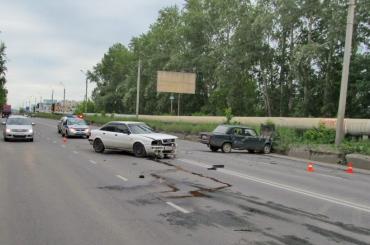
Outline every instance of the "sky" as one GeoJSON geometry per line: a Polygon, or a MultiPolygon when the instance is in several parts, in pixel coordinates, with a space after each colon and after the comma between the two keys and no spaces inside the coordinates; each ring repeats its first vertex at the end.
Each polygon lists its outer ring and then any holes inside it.
{"type": "MultiPolygon", "coordinates": [[[[30,101],[34,104],[35,98],[38,103],[42,99],[51,99],[52,90],[54,90],[54,99],[62,100],[63,94],[63,85],[66,89],[66,100],[83,100],[85,92],[85,77],[81,70],[85,71],[90,69],[101,60],[104,54],[112,44],[119,42],[127,45],[132,38],[146,32],[158,16],[158,11],[162,8],[175,5],[182,7],[185,1],[181,0],[61,0],[1,0],[0,29],[0,41],[4,42],[7,47],[6,51],[7,59],[7,75],[8,103],[15,108],[21,107],[30,101]]],[[[93,84],[89,84],[89,96],[93,88],[93,84]]]]}

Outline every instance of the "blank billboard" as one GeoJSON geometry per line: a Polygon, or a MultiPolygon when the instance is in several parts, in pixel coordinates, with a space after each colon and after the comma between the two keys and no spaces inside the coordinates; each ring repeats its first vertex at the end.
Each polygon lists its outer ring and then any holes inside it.
{"type": "Polygon", "coordinates": [[[195,88],[196,74],[194,73],[174,72],[162,71],[158,71],[157,74],[157,92],[165,92],[178,93],[191,94],[195,94],[195,88]]]}

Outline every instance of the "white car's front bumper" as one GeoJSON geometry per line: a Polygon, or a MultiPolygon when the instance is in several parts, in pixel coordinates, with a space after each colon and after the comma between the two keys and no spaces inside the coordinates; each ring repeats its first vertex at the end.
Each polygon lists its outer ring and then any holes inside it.
{"type": "Polygon", "coordinates": [[[32,131],[32,133],[28,132],[5,132],[4,134],[4,138],[9,139],[33,139],[34,135],[32,131]]]}
{"type": "Polygon", "coordinates": [[[170,145],[148,145],[145,147],[148,155],[162,156],[167,155],[176,156],[177,144],[174,143],[170,145]]]}

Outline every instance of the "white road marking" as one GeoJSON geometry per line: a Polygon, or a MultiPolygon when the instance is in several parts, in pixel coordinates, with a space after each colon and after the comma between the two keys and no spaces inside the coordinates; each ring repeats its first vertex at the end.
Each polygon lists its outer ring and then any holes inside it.
{"type": "MultiPolygon", "coordinates": [[[[291,186],[271,181],[256,177],[237,172],[232,170],[224,169],[219,169],[218,167],[217,171],[225,174],[241,178],[270,186],[281,189],[296,193],[307,196],[326,201],[339,205],[348,207],[363,211],[369,213],[370,213],[370,207],[363,205],[340,199],[322,194],[309,191],[291,186]]],[[[207,168],[203,163],[199,163],[191,160],[190,161],[186,159],[182,159],[182,161],[195,165],[207,168]]]]}
{"type": "Polygon", "coordinates": [[[116,177],[117,177],[124,181],[128,181],[128,179],[120,175],[116,175],[116,177]]]}
{"type": "Polygon", "coordinates": [[[187,214],[191,212],[171,202],[166,202],[166,204],[167,204],[181,212],[187,214]]]}
{"type": "Polygon", "coordinates": [[[67,147],[65,145],[61,145],[62,149],[63,148],[67,147]]]}
{"type": "Polygon", "coordinates": [[[93,164],[97,164],[95,161],[91,160],[88,161],[93,164]]]}
{"type": "Polygon", "coordinates": [[[78,154],[78,151],[73,151],[74,154],[78,154]]]}

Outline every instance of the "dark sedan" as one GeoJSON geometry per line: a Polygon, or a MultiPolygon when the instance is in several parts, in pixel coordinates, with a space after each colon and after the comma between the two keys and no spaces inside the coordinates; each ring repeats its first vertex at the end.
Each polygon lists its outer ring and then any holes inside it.
{"type": "Polygon", "coordinates": [[[200,133],[200,139],[201,143],[207,144],[212,151],[215,152],[221,149],[223,153],[228,153],[232,151],[232,149],[239,150],[248,150],[248,152],[261,152],[267,154],[271,152],[272,143],[272,139],[271,134],[267,135],[263,135],[259,136],[254,129],[249,127],[238,125],[220,125],[211,133],[200,133]]]}

